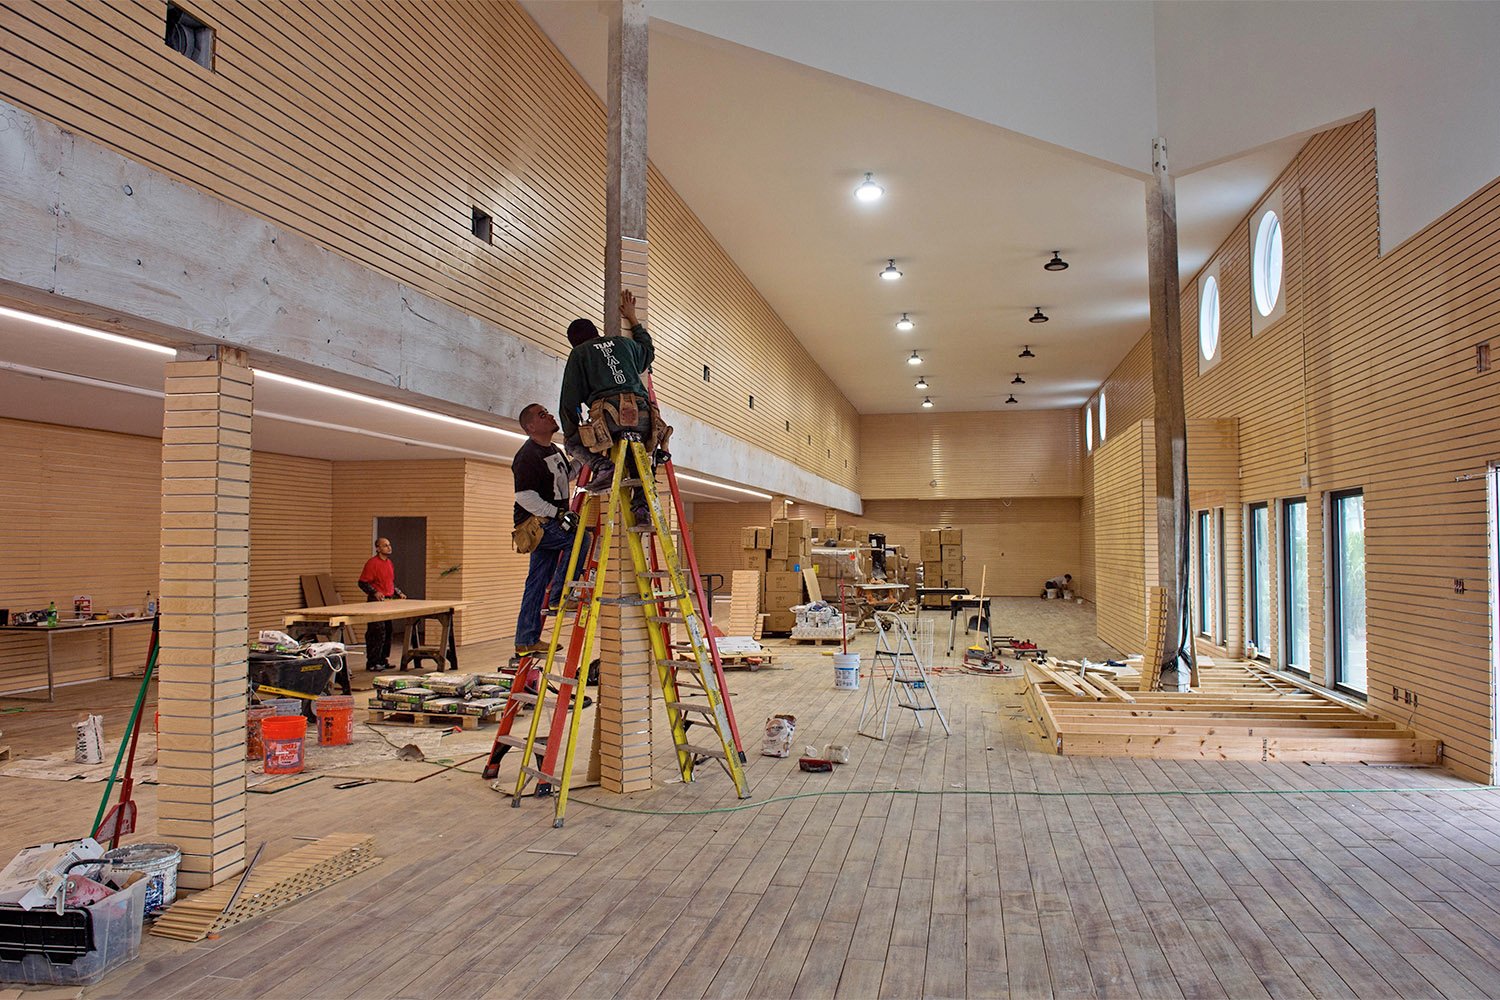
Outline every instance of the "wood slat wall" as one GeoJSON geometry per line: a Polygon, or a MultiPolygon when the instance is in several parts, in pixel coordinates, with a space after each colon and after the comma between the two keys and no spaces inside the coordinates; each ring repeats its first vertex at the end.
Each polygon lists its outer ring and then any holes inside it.
{"type": "MultiPolygon", "coordinates": [[[[1309,498],[1312,679],[1328,681],[1326,495],[1335,489],[1365,489],[1370,707],[1444,741],[1446,762],[1464,775],[1488,780],[1494,767],[1486,466],[1499,457],[1500,371],[1476,372],[1475,347],[1500,335],[1500,180],[1493,182],[1382,258],[1379,251],[1374,114],[1311,138],[1277,183],[1284,200],[1286,318],[1251,337],[1248,218],[1237,224],[1217,251],[1221,285],[1221,362],[1202,375],[1198,374],[1196,282],[1185,282],[1182,306],[1185,399],[1189,418],[1233,418],[1238,422],[1240,504],[1272,501],[1273,580],[1279,594],[1283,526],[1277,501],[1294,495],[1309,498]],[[1416,692],[1418,706],[1392,701],[1392,686],[1416,692]],[[1455,594],[1453,580],[1465,580],[1465,593],[1455,594]]],[[[1148,338],[1144,338],[1106,382],[1111,427],[1126,412],[1149,417],[1148,338]]],[[[1282,662],[1280,613],[1273,603],[1272,662],[1282,662]]],[[[1095,454],[1096,519],[1106,501],[1095,454]]],[[[1243,608],[1243,574],[1232,604],[1243,608]]],[[[1097,554],[1100,587],[1105,583],[1102,552],[1097,554]]]]}
{"type": "Polygon", "coordinates": [[[863,499],[978,499],[1000,497],[1076,497],[1082,495],[1082,416],[1078,411],[1047,410],[1043,411],[864,415],[860,422],[860,489],[863,499]]]}
{"type": "MultiPolygon", "coordinates": [[[[867,500],[861,517],[840,513],[840,524],[851,523],[866,531],[886,534],[888,545],[906,545],[914,563],[918,558],[920,531],[944,525],[964,529],[965,584],[977,594],[983,575],[986,593],[996,596],[1037,596],[1047,578],[1076,570],[1080,559],[1080,500],[1076,498],[1019,498],[1012,500],[867,500]]],[[[730,574],[740,559],[740,528],[767,524],[768,511],[765,503],[697,503],[693,505],[693,530],[700,571],[730,574]]],[[[792,507],[792,517],[806,517],[822,528],[822,507],[798,504],[792,507]]]]}
{"type": "Polygon", "coordinates": [[[1154,485],[1146,482],[1147,456],[1143,439],[1144,423],[1139,421],[1118,431],[1094,450],[1092,460],[1094,487],[1093,523],[1096,618],[1099,637],[1123,653],[1141,652],[1146,648],[1148,568],[1153,582],[1156,576],[1154,558],[1148,564],[1146,546],[1149,540],[1154,548],[1154,485]]]}
{"type": "MultiPolygon", "coordinates": [[[[45,607],[50,600],[70,615],[74,595],[89,593],[96,609],[142,607],[147,590],[158,591],[162,448],[160,439],[0,419],[0,452],[6,456],[6,486],[0,493],[0,543],[5,571],[0,587],[0,605],[14,611],[45,607]]],[[[282,610],[302,606],[298,574],[329,571],[332,463],[257,452],[252,459],[250,629],[280,627],[282,610]]],[[[0,693],[30,689],[46,683],[43,638],[3,633],[0,637],[0,693]]],[[[104,633],[55,638],[55,668],[58,684],[98,679],[106,675],[104,633]]],[[[150,630],[143,626],[115,630],[116,670],[137,670],[144,665],[150,630]]]]}
{"type": "MultiPolygon", "coordinates": [[[[456,459],[405,462],[393,461],[333,462],[332,489],[332,571],[338,590],[347,602],[364,599],[357,582],[366,560],[373,554],[374,526],[376,517],[426,517],[426,599],[459,601],[465,598],[463,581],[466,460],[456,459]],[[444,576],[444,571],[456,566],[461,568],[444,576]]],[[[466,614],[460,612],[455,619],[457,641],[467,643],[466,614]]],[[[392,560],[399,565],[404,555],[399,550],[392,553],[392,560]]]]}
{"type": "Polygon", "coordinates": [[[513,525],[514,488],[510,466],[469,459],[464,467],[464,487],[462,568],[459,573],[464,601],[473,602],[463,615],[463,639],[471,643],[513,637],[530,557],[513,552],[510,535],[513,525]]]}
{"type": "MultiPolygon", "coordinates": [[[[0,10],[0,97],[527,339],[546,352],[562,353],[566,323],[579,314],[599,317],[603,283],[605,114],[599,101],[525,12],[513,3],[416,2],[267,4],[244,0],[202,0],[190,9],[216,28],[214,71],[206,71],[163,45],[165,0],[5,0],[0,10]],[[493,246],[469,233],[471,206],[487,210],[495,220],[493,246]]],[[[658,345],[657,382],[665,402],[844,486],[854,487],[859,431],[857,413],[657,170],[649,173],[648,223],[652,261],[651,325],[658,345]],[[705,361],[713,366],[710,383],[700,376],[705,361]]]]}

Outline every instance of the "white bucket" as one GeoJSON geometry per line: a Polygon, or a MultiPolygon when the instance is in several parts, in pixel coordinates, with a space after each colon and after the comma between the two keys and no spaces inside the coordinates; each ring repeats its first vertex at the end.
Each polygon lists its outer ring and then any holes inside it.
{"type": "Polygon", "coordinates": [[[860,664],[859,653],[833,653],[834,677],[834,685],[836,689],[845,690],[859,690],[859,678],[860,664]]]}

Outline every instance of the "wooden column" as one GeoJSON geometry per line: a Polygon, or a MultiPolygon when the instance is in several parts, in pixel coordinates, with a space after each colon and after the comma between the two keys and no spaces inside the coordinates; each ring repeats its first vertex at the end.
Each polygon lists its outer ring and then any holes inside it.
{"type": "Polygon", "coordinates": [[[1195,664],[1187,607],[1189,536],[1185,412],[1182,376],[1179,269],[1174,180],[1169,172],[1165,139],[1153,140],[1153,179],[1147,188],[1148,272],[1152,339],[1158,557],[1158,585],[1163,589],[1163,642],[1160,661],[1160,687],[1165,690],[1186,690],[1195,664]]]}
{"type": "MultiPolygon", "coordinates": [[[[648,790],[652,787],[651,712],[655,671],[644,608],[635,605],[603,604],[600,609],[597,646],[600,663],[597,760],[599,785],[606,790],[621,793],[648,790]]],[[[605,599],[637,596],[631,557],[624,529],[618,524],[612,540],[609,570],[600,590],[605,599]]]]}
{"type": "Polygon", "coordinates": [[[162,476],[159,690],[159,837],[183,849],[179,881],[184,888],[206,888],[239,873],[245,865],[246,806],[244,741],[246,711],[252,376],[242,352],[224,349],[215,360],[174,362],[167,365],[162,476]]]}
{"type": "Polygon", "coordinates": [[[639,269],[639,288],[627,281],[622,285],[622,259],[628,255],[631,240],[643,245],[646,239],[647,177],[647,87],[648,31],[644,0],[618,0],[610,9],[608,104],[608,147],[606,267],[602,334],[608,336],[618,328],[621,287],[631,287],[641,299],[645,284],[644,261],[639,269]]]}

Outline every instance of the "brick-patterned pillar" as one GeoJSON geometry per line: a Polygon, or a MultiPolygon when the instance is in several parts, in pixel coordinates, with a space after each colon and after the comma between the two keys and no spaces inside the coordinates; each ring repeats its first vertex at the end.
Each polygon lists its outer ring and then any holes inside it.
{"type": "MultiPolygon", "coordinates": [[[[597,646],[600,663],[597,756],[600,786],[606,790],[620,793],[648,790],[652,787],[651,710],[655,670],[644,608],[632,605],[603,604],[600,609],[597,646]]],[[[619,525],[612,540],[607,577],[600,589],[605,599],[637,595],[633,566],[625,532],[619,525]]]]}
{"type": "Polygon", "coordinates": [[[241,352],[223,348],[218,359],[167,364],[162,473],[159,788],[158,834],[184,852],[178,881],[185,888],[206,888],[241,872],[245,865],[246,807],[244,743],[246,711],[251,433],[253,375],[241,352]]]}

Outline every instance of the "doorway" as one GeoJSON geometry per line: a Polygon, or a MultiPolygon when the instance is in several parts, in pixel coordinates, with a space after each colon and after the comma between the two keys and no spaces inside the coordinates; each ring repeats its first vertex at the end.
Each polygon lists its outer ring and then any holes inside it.
{"type": "Polygon", "coordinates": [[[375,517],[372,541],[383,536],[391,542],[396,587],[410,599],[426,599],[426,567],[427,519],[423,517],[375,517]]]}

